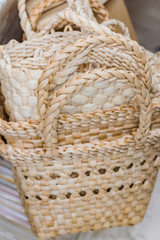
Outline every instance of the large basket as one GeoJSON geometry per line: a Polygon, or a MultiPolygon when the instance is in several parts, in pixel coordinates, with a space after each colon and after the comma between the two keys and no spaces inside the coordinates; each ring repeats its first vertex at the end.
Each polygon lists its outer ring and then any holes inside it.
{"type": "Polygon", "coordinates": [[[160,101],[158,88],[155,87],[159,85],[157,74],[154,75],[154,88],[151,69],[156,69],[153,55],[149,56],[137,43],[122,35],[113,33],[107,28],[87,18],[82,17],[71,11],[67,10],[58,14],[61,18],[78,25],[82,24],[84,30],[95,34],[89,36],[85,35],[76,41],[64,47],[61,51],[57,51],[43,72],[37,83],[37,97],[39,120],[32,120],[9,122],[4,119],[0,120],[0,132],[3,136],[0,147],[0,153],[7,160],[12,162],[14,174],[20,195],[33,231],[41,239],[71,233],[82,232],[138,223],[144,216],[154,185],[160,163],[158,158],[160,146],[160,101]]]}

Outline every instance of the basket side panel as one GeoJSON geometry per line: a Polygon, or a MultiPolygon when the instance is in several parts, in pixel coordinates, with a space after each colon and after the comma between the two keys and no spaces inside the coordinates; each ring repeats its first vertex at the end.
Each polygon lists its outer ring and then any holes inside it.
{"type": "Polygon", "coordinates": [[[142,220],[147,208],[157,175],[157,168],[154,167],[155,153],[147,150],[149,148],[141,149],[136,149],[135,146],[128,146],[127,149],[119,151],[116,148],[109,151],[100,150],[80,153],[72,153],[66,152],[59,155],[59,158],[53,160],[41,162],[32,162],[15,164],[13,169],[20,195],[34,233],[41,239],[69,233],[84,232],[91,230],[97,230],[126,225],[133,225],[142,220]]]}

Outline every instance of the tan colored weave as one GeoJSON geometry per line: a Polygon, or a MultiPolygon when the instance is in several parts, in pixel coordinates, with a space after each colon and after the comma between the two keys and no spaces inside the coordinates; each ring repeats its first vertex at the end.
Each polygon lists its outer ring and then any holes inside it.
{"type": "MultiPolygon", "coordinates": [[[[59,32],[44,36],[42,33],[30,35],[28,41],[20,44],[14,41],[2,48],[1,57],[1,76],[2,91],[5,97],[5,105],[11,121],[7,122],[4,118],[0,122],[0,133],[3,137],[0,146],[0,154],[13,164],[13,170],[20,195],[33,231],[41,240],[63,234],[105,229],[111,227],[136,224],[143,219],[153,189],[160,163],[157,157],[160,151],[160,123],[159,66],[160,60],[158,54],[154,55],[146,51],[130,38],[115,33],[103,24],[99,24],[90,18],[78,15],[76,11],[67,9],[56,15],[61,19],[83,28],[82,33],[77,31],[63,33],[59,32]],[[28,94],[26,99],[32,97],[36,103],[33,112],[31,101],[26,105],[32,113],[32,117],[19,114],[17,101],[10,105],[11,97],[18,87],[23,92],[21,83],[25,84],[25,90],[28,94]],[[33,79],[31,85],[35,87],[33,93],[28,87],[29,79],[33,79]],[[29,78],[19,74],[28,72],[29,78]],[[36,71],[39,71],[39,79],[36,71]]],[[[24,94],[19,92],[14,99],[22,99],[24,94]]],[[[53,23],[53,28],[57,24],[56,19],[53,23]]],[[[18,105],[25,109],[22,104],[18,105]]]]}

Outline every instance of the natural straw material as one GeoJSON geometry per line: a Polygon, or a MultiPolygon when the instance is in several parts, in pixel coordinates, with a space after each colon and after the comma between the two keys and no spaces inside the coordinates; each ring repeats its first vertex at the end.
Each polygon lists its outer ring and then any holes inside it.
{"type": "MultiPolygon", "coordinates": [[[[0,146],[0,154],[13,165],[13,170],[20,196],[24,206],[33,231],[40,240],[70,233],[83,232],[91,230],[96,230],[125,225],[133,225],[142,220],[149,202],[160,164],[158,156],[160,149],[160,98],[158,89],[159,81],[157,74],[152,72],[160,62],[158,57],[150,54],[129,38],[115,33],[103,24],[99,24],[86,16],[79,16],[76,11],[68,9],[57,14],[57,18],[61,19],[83,28],[81,33],[71,42],[66,44],[67,36],[61,47],[48,58],[46,57],[47,51],[51,49],[50,43],[42,55],[42,66],[39,80],[35,80],[37,91],[34,96],[37,100],[37,119],[29,118],[22,121],[7,121],[1,118],[0,125],[0,133],[3,137],[0,146]],[[153,86],[153,75],[155,85],[153,86]]],[[[30,50],[26,58],[21,56],[20,52],[14,56],[8,44],[3,51],[9,52],[9,58],[5,57],[5,61],[10,60],[11,66],[17,69],[21,66],[30,71],[32,64],[36,70],[40,68],[41,58],[33,64],[28,62],[30,50]]],[[[31,60],[36,52],[33,46],[37,47],[36,36],[45,37],[40,33],[29,37],[33,45],[31,49],[31,60]]],[[[29,41],[21,44],[10,42],[14,49],[27,47],[29,41]]],[[[15,84],[17,78],[13,74],[9,76],[15,84]]],[[[2,80],[2,90],[5,94],[4,81],[2,80]]],[[[12,91],[16,91],[17,85],[13,84],[12,91]]],[[[67,32],[72,37],[75,32],[67,32]]],[[[7,90],[11,88],[9,82],[7,90]]],[[[55,19],[52,26],[56,25],[55,19]]],[[[32,91],[28,91],[29,97],[32,91]]],[[[55,35],[61,33],[50,33],[55,35]]],[[[10,114],[10,119],[14,116],[10,114]]]]}

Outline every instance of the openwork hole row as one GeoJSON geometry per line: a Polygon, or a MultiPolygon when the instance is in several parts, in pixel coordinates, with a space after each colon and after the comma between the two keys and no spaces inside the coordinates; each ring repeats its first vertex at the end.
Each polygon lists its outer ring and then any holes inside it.
{"type": "MultiPolygon", "coordinates": [[[[86,196],[87,192],[83,190],[79,192],[79,195],[82,197],[86,196]]],[[[57,199],[57,195],[51,194],[50,196],[49,194],[49,199],[50,199],[54,200],[57,199]]],[[[93,194],[98,195],[100,191],[99,189],[95,189],[91,192],[93,192],[93,194]]],[[[69,199],[70,198],[72,194],[69,192],[64,196],[69,199]]],[[[112,188],[110,187],[106,189],[106,192],[110,193],[112,190],[112,188]]],[[[122,185],[117,189],[120,191],[124,189],[124,185],[122,185]]],[[[132,187],[133,189],[134,183],[131,183],[129,186],[130,190],[132,187]]],[[[38,195],[36,195],[36,197],[38,200],[42,200],[42,198],[38,195]]],[[[142,184],[145,184],[146,180],[145,178],[142,182],[142,184]]],[[[27,199],[29,199],[29,197],[27,196],[24,197],[27,199]]]]}

